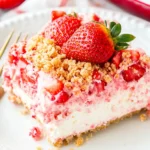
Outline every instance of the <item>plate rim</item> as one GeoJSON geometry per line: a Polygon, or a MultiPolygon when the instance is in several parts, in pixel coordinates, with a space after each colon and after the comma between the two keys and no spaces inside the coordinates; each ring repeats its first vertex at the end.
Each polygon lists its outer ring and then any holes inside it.
{"type": "Polygon", "coordinates": [[[138,24],[139,22],[141,23],[147,28],[150,30],[150,22],[147,21],[143,19],[138,17],[131,14],[127,14],[126,12],[121,12],[113,10],[111,10],[104,8],[98,7],[100,8],[96,7],[83,7],[85,8],[77,7],[52,7],[54,8],[50,8],[43,10],[38,11],[30,12],[23,14],[15,16],[11,17],[13,18],[9,18],[6,20],[2,20],[0,23],[0,28],[4,28],[5,26],[9,26],[12,22],[14,23],[20,20],[30,19],[34,17],[38,17],[39,16],[44,15],[53,10],[60,10],[69,11],[70,10],[74,11],[72,10],[80,11],[82,10],[83,12],[87,12],[88,8],[90,10],[88,11],[95,9],[95,11],[108,12],[108,13],[122,16],[126,17],[131,20],[135,20],[138,24]]]}

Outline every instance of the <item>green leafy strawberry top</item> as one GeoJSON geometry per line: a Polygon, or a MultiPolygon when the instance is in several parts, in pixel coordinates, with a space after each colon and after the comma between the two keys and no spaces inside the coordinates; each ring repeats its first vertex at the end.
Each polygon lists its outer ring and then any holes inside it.
{"type": "Polygon", "coordinates": [[[129,45],[128,42],[130,42],[135,39],[135,36],[131,34],[121,34],[120,35],[121,31],[122,28],[120,23],[112,22],[111,21],[108,28],[107,25],[108,27],[106,20],[105,23],[106,26],[110,32],[111,35],[113,39],[115,46],[115,50],[120,50],[127,49],[129,45]]]}

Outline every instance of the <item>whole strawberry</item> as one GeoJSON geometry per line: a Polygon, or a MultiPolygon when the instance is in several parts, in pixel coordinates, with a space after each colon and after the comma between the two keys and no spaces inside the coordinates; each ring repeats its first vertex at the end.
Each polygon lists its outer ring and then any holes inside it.
{"type": "Polygon", "coordinates": [[[11,9],[18,6],[23,2],[26,0],[0,0],[0,9],[11,9]]]}
{"type": "Polygon", "coordinates": [[[128,47],[128,43],[124,43],[127,42],[131,41],[135,38],[134,36],[129,34],[125,34],[119,35],[121,31],[121,25],[114,22],[111,22],[110,25],[110,29],[108,29],[106,25],[104,23],[94,22],[91,22],[84,24],[78,29],[76,31],[71,37],[63,46],[61,50],[62,53],[66,54],[67,57],[81,61],[83,61],[95,63],[103,63],[109,60],[113,54],[115,50],[125,49],[128,47]]]}
{"type": "Polygon", "coordinates": [[[80,26],[81,24],[81,20],[79,19],[75,16],[70,15],[69,17],[69,15],[65,15],[65,16],[60,17],[51,22],[47,25],[43,31],[43,36],[50,39],[54,39],[57,45],[62,46],[71,36],[80,26]]]}

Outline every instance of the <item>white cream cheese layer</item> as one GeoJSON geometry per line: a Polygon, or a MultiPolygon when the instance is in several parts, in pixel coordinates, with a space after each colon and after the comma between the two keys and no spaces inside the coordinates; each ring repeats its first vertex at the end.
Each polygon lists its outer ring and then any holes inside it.
{"type": "MultiPolygon", "coordinates": [[[[40,115],[42,114],[36,114],[37,118],[42,122],[51,141],[54,143],[59,139],[62,139],[68,137],[68,136],[73,135],[79,134],[88,130],[93,129],[98,126],[104,125],[108,122],[115,119],[120,118],[125,115],[135,111],[146,107],[150,98],[150,83],[145,83],[145,82],[144,78],[141,78],[136,84],[136,86],[134,92],[130,89],[123,90],[119,90],[119,89],[110,97],[110,101],[108,102],[104,100],[101,100],[101,103],[93,104],[86,107],[82,107],[79,111],[73,111],[68,117],[58,121],[53,121],[49,123],[44,123],[43,116],[40,115]]],[[[30,107],[32,101],[20,88],[16,87],[12,90],[16,95],[20,97],[27,106],[30,107]]],[[[96,95],[92,95],[89,99],[97,99],[96,95]]],[[[134,81],[132,84],[131,82],[131,87],[134,86],[134,81]]]]}

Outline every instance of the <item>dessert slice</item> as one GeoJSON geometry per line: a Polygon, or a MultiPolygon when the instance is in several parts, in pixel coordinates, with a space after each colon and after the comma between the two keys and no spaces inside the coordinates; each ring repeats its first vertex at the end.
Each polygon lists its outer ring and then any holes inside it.
{"type": "MultiPolygon", "coordinates": [[[[47,132],[47,136],[52,143],[57,146],[61,145],[65,142],[69,142],[75,136],[80,137],[82,133],[96,130],[107,127],[110,123],[140,111],[140,110],[148,108],[150,101],[150,81],[149,77],[150,69],[150,58],[142,51],[131,49],[117,51],[114,49],[125,49],[128,45],[126,42],[133,40],[133,35],[122,35],[118,37],[121,28],[120,24],[112,23],[110,24],[111,28],[110,31],[101,23],[92,23],[83,24],[73,31],[75,32],[68,35],[70,36],[59,44],[63,47],[58,46],[57,41],[51,37],[51,29],[47,35],[43,31],[41,35],[37,35],[31,38],[30,40],[18,43],[12,46],[9,53],[8,60],[4,68],[3,74],[4,80],[3,87],[13,95],[11,97],[14,102],[22,102],[24,106],[28,107],[33,117],[42,123],[47,132]],[[98,37],[101,42],[98,42],[98,37]],[[120,38],[122,41],[118,42],[120,38]]],[[[53,23],[57,24],[57,20],[66,16],[63,16],[53,21],[53,23]]],[[[46,33],[48,29],[46,26],[46,33]]]]}

